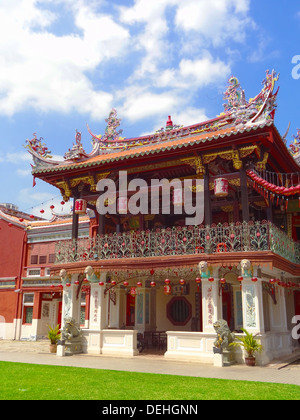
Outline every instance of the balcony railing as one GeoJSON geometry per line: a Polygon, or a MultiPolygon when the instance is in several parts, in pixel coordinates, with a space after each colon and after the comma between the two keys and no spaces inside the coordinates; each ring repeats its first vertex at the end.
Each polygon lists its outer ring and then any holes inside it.
{"type": "Polygon", "coordinates": [[[63,264],[72,262],[127,258],[144,258],[158,256],[167,256],[221,252],[260,251],[270,250],[290,261],[296,263],[300,263],[300,247],[282,231],[268,221],[257,221],[257,222],[222,224],[207,226],[192,226],[140,231],[134,231],[101,235],[91,238],[82,238],[75,240],[58,241],[56,247],[56,264],[63,264]]]}

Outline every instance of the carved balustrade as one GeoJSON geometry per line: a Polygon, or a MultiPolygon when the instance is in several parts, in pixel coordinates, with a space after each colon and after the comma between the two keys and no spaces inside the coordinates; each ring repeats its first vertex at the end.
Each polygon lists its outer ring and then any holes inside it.
{"type": "Polygon", "coordinates": [[[300,254],[299,245],[290,238],[285,233],[269,222],[265,221],[217,224],[207,226],[192,226],[140,231],[134,231],[101,235],[91,238],[82,238],[75,240],[58,241],[56,247],[56,264],[85,261],[127,258],[143,258],[157,256],[166,256],[223,252],[256,251],[270,250],[292,262],[300,263],[300,254]]]}

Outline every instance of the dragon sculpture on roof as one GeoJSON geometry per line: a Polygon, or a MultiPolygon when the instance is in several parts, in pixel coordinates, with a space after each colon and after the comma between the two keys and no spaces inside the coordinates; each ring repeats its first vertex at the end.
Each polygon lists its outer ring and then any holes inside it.
{"type": "Polygon", "coordinates": [[[278,89],[274,92],[275,84],[279,77],[276,72],[267,70],[265,78],[262,83],[262,88],[258,95],[253,98],[246,100],[244,91],[236,77],[231,76],[228,81],[228,85],[224,94],[224,111],[218,116],[211,120],[189,126],[185,126],[173,124],[170,116],[165,129],[157,130],[154,134],[128,139],[121,137],[122,131],[119,127],[121,122],[117,115],[117,111],[114,107],[105,120],[107,124],[103,135],[99,134],[94,134],[87,124],[87,130],[91,136],[92,150],[90,153],[86,153],[83,148],[81,141],[81,134],[76,129],[75,143],[72,148],[67,151],[64,156],[64,162],[56,161],[50,156],[50,152],[42,141],[42,138],[38,140],[35,133],[33,140],[26,140],[26,147],[33,156],[34,164],[38,167],[52,166],[84,161],[99,155],[122,151],[150,144],[161,143],[191,135],[214,132],[224,128],[237,127],[237,129],[250,127],[266,123],[273,121],[276,107],[276,100],[278,89]]]}

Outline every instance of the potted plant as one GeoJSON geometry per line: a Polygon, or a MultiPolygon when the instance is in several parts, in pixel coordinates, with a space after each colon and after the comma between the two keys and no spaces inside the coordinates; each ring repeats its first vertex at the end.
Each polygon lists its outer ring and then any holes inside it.
{"type": "Polygon", "coordinates": [[[59,325],[55,325],[57,326],[54,328],[50,326],[49,325],[48,337],[50,340],[50,352],[52,353],[56,353],[57,347],[57,341],[60,339],[61,335],[59,327],[59,325]]]}
{"type": "Polygon", "coordinates": [[[246,330],[242,328],[241,329],[245,334],[245,336],[241,337],[235,337],[240,341],[238,342],[234,342],[230,343],[230,346],[242,346],[247,354],[247,357],[245,357],[245,362],[247,366],[255,366],[256,360],[254,353],[263,351],[262,350],[262,346],[256,338],[255,338],[257,334],[254,335],[246,330]]]}

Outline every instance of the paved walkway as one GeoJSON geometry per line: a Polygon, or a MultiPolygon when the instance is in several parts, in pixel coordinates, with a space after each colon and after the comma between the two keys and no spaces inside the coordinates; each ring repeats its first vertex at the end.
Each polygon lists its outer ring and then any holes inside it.
{"type": "Polygon", "coordinates": [[[0,360],[4,361],[78,367],[114,370],[121,371],[128,371],[163,374],[225,379],[270,382],[300,385],[300,364],[288,364],[300,357],[300,351],[289,359],[274,361],[269,365],[264,367],[248,367],[244,365],[236,365],[220,368],[195,362],[187,362],[171,361],[162,357],[164,356],[143,354],[133,357],[111,357],[99,355],[93,356],[84,354],[62,357],[49,353],[49,340],[44,340],[33,342],[0,340],[0,360]]]}

